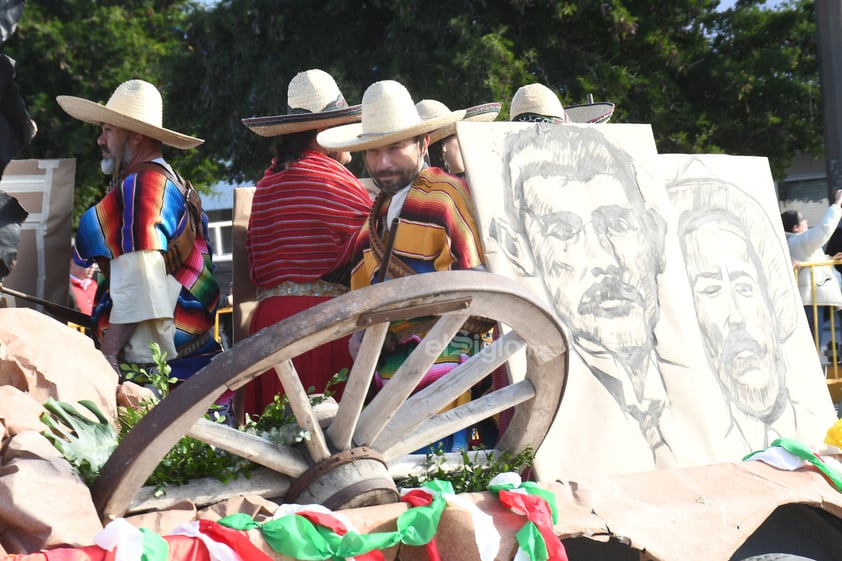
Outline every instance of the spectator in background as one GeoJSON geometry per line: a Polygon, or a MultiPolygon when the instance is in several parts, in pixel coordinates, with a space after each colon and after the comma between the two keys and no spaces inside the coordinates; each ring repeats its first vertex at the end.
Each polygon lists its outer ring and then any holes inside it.
{"type": "MultiPolygon", "coordinates": [[[[803,263],[826,261],[834,259],[842,259],[842,252],[830,256],[825,253],[824,247],[836,229],[842,217],[842,190],[837,190],[833,196],[833,201],[826,211],[819,224],[810,228],[808,222],[801,212],[794,210],[788,210],[781,214],[782,221],[792,262],[803,263]]],[[[813,305],[822,306],[842,307],[842,290],[832,267],[827,265],[814,267],[812,276],[810,269],[800,269],[798,276],[798,287],[805,309],[811,331],[815,337],[815,324],[813,305]],[[816,297],[814,302],[812,294],[812,278],[815,278],[816,297]]],[[[842,325],[837,321],[836,326],[842,325]]]]}
{"type": "Polygon", "coordinates": [[[87,266],[81,265],[71,256],[70,263],[69,283],[70,285],[70,299],[71,307],[87,315],[91,315],[98,285],[95,275],[97,270],[95,262],[87,266]]]}
{"type": "MultiPolygon", "coordinates": [[[[323,70],[311,69],[297,74],[289,83],[286,115],[242,119],[245,125],[260,136],[279,137],[271,164],[256,186],[247,232],[247,248],[251,281],[256,285],[258,302],[250,328],[251,334],[350,290],[350,259],[355,238],[370,210],[372,199],[359,180],[344,166],[352,160],[349,152],[325,150],[316,143],[316,134],[328,128],[360,120],[360,105],[349,107],[333,78],[323,70]]],[[[333,375],[352,364],[346,337],[326,344],[294,358],[293,363],[305,389],[312,387],[318,392],[323,391],[333,375]]],[[[270,374],[253,379],[244,389],[244,412],[259,415],[283,389],[276,375],[270,374]]],[[[330,389],[340,398],[344,383],[330,389]]]]}

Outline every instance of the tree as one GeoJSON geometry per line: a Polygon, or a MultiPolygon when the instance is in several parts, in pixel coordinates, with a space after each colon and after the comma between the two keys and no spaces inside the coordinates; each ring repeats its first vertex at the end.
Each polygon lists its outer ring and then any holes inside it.
{"type": "Polygon", "coordinates": [[[373,81],[389,78],[403,82],[417,99],[436,98],[455,108],[497,99],[507,105],[517,87],[536,80],[555,88],[565,105],[585,102],[588,94],[617,103],[614,122],[651,123],[660,150],[767,155],[778,178],[784,173],[796,152],[820,153],[820,111],[812,1],[799,0],[773,11],[760,8],[761,0],[743,0],[723,14],[716,11],[718,0],[614,0],[598,3],[570,0],[552,2],[455,0],[447,3],[406,0],[333,1],[321,4],[290,1],[224,0],[207,12],[193,12],[188,22],[190,49],[171,59],[170,74],[179,91],[189,91],[179,112],[202,115],[216,126],[206,151],[225,163],[227,180],[257,180],[268,162],[270,142],[248,132],[240,122],[241,117],[283,113],[287,82],[298,71],[318,66],[334,75],[351,104],[359,101],[362,91],[373,81]]]}
{"type": "MultiPolygon", "coordinates": [[[[55,101],[56,95],[72,95],[104,103],[119,83],[132,78],[141,78],[156,84],[163,91],[165,112],[164,126],[189,133],[197,131],[197,124],[181,119],[168,119],[175,116],[168,110],[168,98],[178,94],[168,88],[159,61],[183,42],[180,25],[189,4],[183,0],[120,0],[108,1],[86,0],[43,0],[26,4],[16,33],[4,46],[4,51],[16,61],[16,79],[31,115],[38,125],[40,131],[30,146],[20,153],[19,158],[77,158],[76,187],[74,206],[76,216],[102,196],[106,188],[106,178],[99,170],[100,153],[96,144],[99,128],[76,120],[64,113],[55,101]]],[[[178,161],[178,154],[173,153],[173,161],[178,161]]]]}
{"type": "Polygon", "coordinates": [[[798,0],[777,11],[762,10],[752,2],[740,2],[735,9],[710,18],[712,32],[711,47],[700,64],[688,74],[686,88],[691,95],[695,106],[707,110],[697,129],[700,141],[707,134],[706,143],[699,142],[707,150],[735,154],[755,154],[769,157],[774,177],[782,179],[796,154],[803,153],[818,157],[823,156],[822,94],[819,75],[814,5],[813,0],[798,0]]]}
{"type": "MultiPolygon", "coordinates": [[[[607,0],[599,3],[582,0],[449,0],[329,0],[320,3],[295,0],[223,0],[213,5],[161,0],[44,0],[27,4],[17,32],[5,49],[18,63],[18,83],[41,132],[22,157],[78,157],[76,213],[101,196],[104,183],[98,169],[97,130],[64,115],[53,99],[61,93],[105,101],[118,83],[133,76],[156,82],[165,97],[165,126],[207,139],[197,150],[166,154],[195,185],[206,187],[220,180],[256,182],[271,159],[271,141],[251,133],[240,121],[245,117],[286,113],[286,87],[296,72],[317,67],[333,74],[349,103],[358,103],[365,88],[376,80],[395,79],[405,84],[416,99],[435,98],[455,109],[490,101],[502,101],[505,119],[511,97],[520,85],[539,81],[552,87],[565,105],[584,103],[588,95],[617,104],[613,122],[650,123],[661,152],[720,152],[768,156],[775,176],[781,178],[796,152],[821,155],[821,109],[812,0],[794,0],[774,10],[763,9],[763,0],[740,0],[730,11],[717,12],[718,0],[607,0]]],[[[362,173],[357,157],[353,170],[362,173]]]]}

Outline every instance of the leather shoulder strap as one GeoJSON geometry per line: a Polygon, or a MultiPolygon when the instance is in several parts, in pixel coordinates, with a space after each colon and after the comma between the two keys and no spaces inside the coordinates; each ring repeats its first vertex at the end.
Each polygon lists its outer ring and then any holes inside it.
{"type": "MultiPolygon", "coordinates": [[[[371,212],[369,216],[369,235],[372,254],[377,262],[379,268],[383,266],[383,262],[386,257],[386,244],[383,238],[381,238],[379,230],[378,218],[382,211],[383,207],[387,200],[387,194],[380,192],[373,203],[371,212]]],[[[393,250],[392,254],[388,259],[388,276],[391,278],[399,278],[417,273],[412,268],[395,255],[393,250]]],[[[393,235],[393,232],[386,235],[393,235]]]]}

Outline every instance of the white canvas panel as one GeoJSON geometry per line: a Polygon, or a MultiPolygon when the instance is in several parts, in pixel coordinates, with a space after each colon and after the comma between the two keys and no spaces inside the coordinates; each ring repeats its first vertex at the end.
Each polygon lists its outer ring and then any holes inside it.
{"type": "Polygon", "coordinates": [[[727,405],[706,360],[671,210],[651,129],[648,125],[560,125],[500,122],[496,123],[458,123],[457,130],[478,215],[490,271],[520,280],[551,307],[565,326],[572,349],[567,391],[556,420],[535,461],[538,480],[573,479],[741,459],[750,449],[736,439],[722,440],[730,423],[727,405]]]}
{"type": "Polygon", "coordinates": [[[658,157],[677,223],[676,235],[683,250],[687,275],[692,289],[696,317],[703,339],[706,359],[722,389],[732,422],[727,437],[737,436],[753,449],[763,448],[776,437],[791,437],[819,447],[836,415],[797,289],[784,233],[772,175],[765,157],[669,154],[658,157]]]}

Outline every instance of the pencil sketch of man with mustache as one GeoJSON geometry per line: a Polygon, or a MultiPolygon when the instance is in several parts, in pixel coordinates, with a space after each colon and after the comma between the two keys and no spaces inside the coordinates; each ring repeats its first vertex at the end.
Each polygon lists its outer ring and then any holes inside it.
{"type": "Polygon", "coordinates": [[[777,237],[767,216],[735,185],[713,178],[691,178],[667,185],[670,198],[679,214],[678,234],[707,358],[718,379],[724,397],[730,408],[731,423],[725,438],[737,437],[750,447],[768,446],[776,438],[796,433],[797,421],[787,387],[787,365],[784,354],[784,345],[795,329],[794,311],[798,309],[791,293],[787,301],[786,282],[792,275],[785,253],[774,244],[777,237]]]}
{"type": "Polygon", "coordinates": [[[593,128],[543,125],[507,134],[503,142],[505,215],[493,218],[489,234],[524,277],[540,277],[548,299],[567,328],[573,348],[620,407],[629,424],[637,426],[656,462],[672,453],[658,424],[669,404],[660,370],[660,360],[655,349],[655,328],[660,315],[658,278],[664,271],[665,221],[654,209],[648,208],[642,195],[631,156],[593,128]]]}

